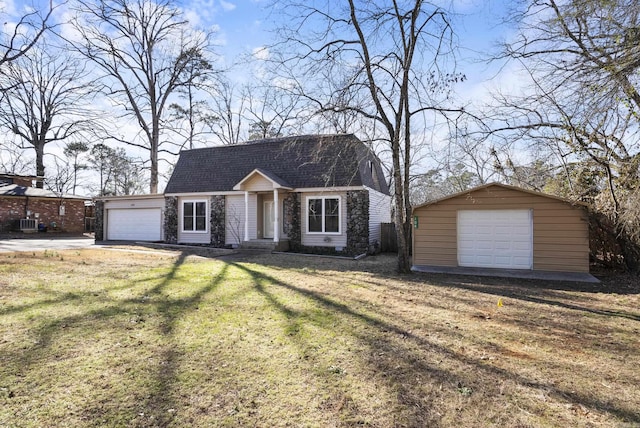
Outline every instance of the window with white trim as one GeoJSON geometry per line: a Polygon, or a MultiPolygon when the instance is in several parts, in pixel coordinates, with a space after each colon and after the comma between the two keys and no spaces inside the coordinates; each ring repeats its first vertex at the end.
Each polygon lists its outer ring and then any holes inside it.
{"type": "Polygon", "coordinates": [[[182,230],[185,232],[207,232],[207,218],[206,209],[207,205],[206,201],[183,201],[182,221],[182,230]]]}
{"type": "Polygon", "coordinates": [[[340,198],[335,196],[330,197],[311,197],[307,198],[307,233],[331,233],[340,234],[340,198]]]}

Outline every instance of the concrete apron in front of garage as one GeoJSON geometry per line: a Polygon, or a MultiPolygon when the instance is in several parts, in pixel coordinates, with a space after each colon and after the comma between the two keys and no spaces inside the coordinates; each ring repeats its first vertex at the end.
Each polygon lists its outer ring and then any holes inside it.
{"type": "Polygon", "coordinates": [[[6,234],[0,235],[0,252],[18,252],[35,251],[52,250],[75,249],[86,248],[91,246],[95,243],[93,237],[88,234],[81,235],[77,234],[51,233],[45,233],[21,234],[6,234]]]}
{"type": "Polygon", "coordinates": [[[460,275],[497,277],[511,278],[534,279],[556,281],[571,281],[576,282],[599,283],[600,280],[588,273],[543,271],[511,269],[484,268],[468,267],[451,267],[435,266],[419,265],[412,267],[412,271],[416,272],[431,273],[438,273],[460,275]]]}

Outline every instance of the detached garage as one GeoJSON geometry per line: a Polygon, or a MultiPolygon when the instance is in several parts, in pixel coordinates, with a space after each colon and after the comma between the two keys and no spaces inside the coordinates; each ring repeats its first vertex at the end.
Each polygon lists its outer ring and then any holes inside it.
{"type": "Polygon", "coordinates": [[[163,241],[163,218],[165,202],[163,195],[136,195],[132,196],[104,197],[99,200],[105,205],[102,211],[104,213],[102,233],[105,240],[152,241],[163,241]]]}
{"type": "Polygon", "coordinates": [[[482,268],[589,273],[589,261],[588,217],[586,207],[560,198],[511,186],[494,183],[482,186],[419,206],[414,209],[413,252],[413,267],[428,266],[482,268]]]}

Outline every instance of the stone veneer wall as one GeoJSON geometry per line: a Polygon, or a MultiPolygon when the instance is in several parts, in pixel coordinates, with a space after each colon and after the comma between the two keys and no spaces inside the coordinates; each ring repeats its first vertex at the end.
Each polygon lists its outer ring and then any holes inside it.
{"type": "Polygon", "coordinates": [[[96,241],[104,241],[104,201],[96,200],[95,203],[95,216],[94,233],[96,241]]]}
{"type": "Polygon", "coordinates": [[[164,226],[164,234],[165,242],[172,244],[176,244],[178,239],[178,197],[170,197],[166,196],[165,199],[164,226]]]}
{"type": "Polygon", "coordinates": [[[289,193],[284,200],[284,232],[288,235],[290,251],[305,253],[333,255],[349,255],[354,256],[367,253],[369,245],[369,193],[365,190],[347,192],[347,245],[343,252],[336,252],[334,247],[308,246],[302,246],[302,226],[301,197],[299,193],[289,193]]]}
{"type": "Polygon", "coordinates": [[[211,235],[210,242],[213,247],[220,248],[225,247],[226,236],[225,223],[226,225],[225,208],[225,196],[219,195],[211,196],[210,209],[210,225],[211,235]]]}
{"type": "Polygon", "coordinates": [[[347,192],[347,243],[346,252],[351,255],[355,255],[367,253],[369,245],[369,194],[367,190],[359,190],[357,191],[351,191],[347,192]]]}
{"type": "Polygon", "coordinates": [[[300,252],[302,247],[301,242],[301,214],[300,193],[289,193],[284,199],[284,233],[288,236],[290,250],[296,252],[300,252]]]}

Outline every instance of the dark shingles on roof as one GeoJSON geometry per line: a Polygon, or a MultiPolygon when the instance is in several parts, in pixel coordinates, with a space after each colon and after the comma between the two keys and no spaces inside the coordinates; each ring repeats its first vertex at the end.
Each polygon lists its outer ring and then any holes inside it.
{"type": "Polygon", "coordinates": [[[233,187],[255,169],[265,171],[295,188],[337,187],[350,186],[366,186],[388,195],[388,187],[378,159],[366,145],[354,136],[349,134],[339,135],[312,135],[259,140],[238,145],[213,147],[182,151],[164,193],[219,192],[233,190],[233,187]]]}
{"type": "Polygon", "coordinates": [[[38,188],[21,186],[16,184],[10,184],[8,185],[0,185],[0,196],[29,197],[49,198],[70,199],[77,199],[88,200],[92,198],[74,195],[56,193],[52,191],[38,188]]]}

